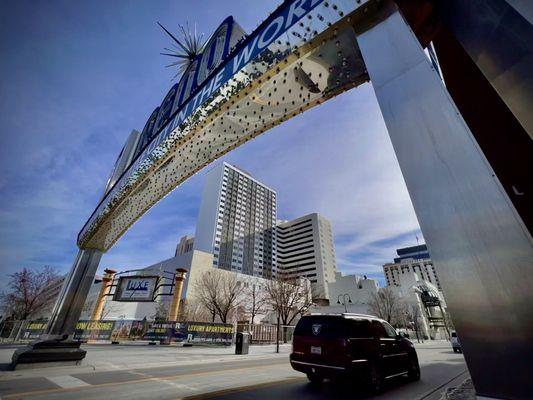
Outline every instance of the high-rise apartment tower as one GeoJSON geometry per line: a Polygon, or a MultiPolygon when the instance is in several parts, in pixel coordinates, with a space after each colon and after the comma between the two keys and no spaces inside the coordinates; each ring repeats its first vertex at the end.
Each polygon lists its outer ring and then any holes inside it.
{"type": "Polygon", "coordinates": [[[287,278],[304,277],[310,280],[314,298],[329,299],[328,287],[327,283],[335,281],[336,267],[336,262],[331,223],[324,217],[316,213],[314,213],[289,221],[280,222],[277,227],[278,233],[277,237],[279,274],[287,278]]]}
{"type": "Polygon", "coordinates": [[[194,242],[194,249],[214,253],[214,267],[256,276],[270,278],[275,276],[277,271],[276,238],[276,192],[244,171],[223,161],[207,172],[197,224],[194,242]]]}

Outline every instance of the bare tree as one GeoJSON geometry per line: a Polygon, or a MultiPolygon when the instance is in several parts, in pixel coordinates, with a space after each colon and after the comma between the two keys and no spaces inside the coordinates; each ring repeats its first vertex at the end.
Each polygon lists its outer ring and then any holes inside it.
{"type": "Polygon", "coordinates": [[[157,322],[163,322],[168,320],[168,318],[169,308],[167,303],[160,301],[162,302],[156,302],[155,313],[155,314],[151,316],[154,321],[157,322]]]}
{"type": "Polygon", "coordinates": [[[183,321],[208,322],[212,320],[212,316],[204,306],[197,301],[192,301],[188,299],[182,302],[182,306],[180,306],[180,315],[179,319],[183,321]]]}
{"type": "Polygon", "coordinates": [[[421,319],[422,317],[419,305],[417,304],[406,304],[405,309],[405,313],[408,323],[412,328],[415,332],[418,341],[420,344],[420,338],[423,337],[421,330],[421,319]]]}
{"type": "Polygon", "coordinates": [[[312,296],[309,281],[302,279],[290,279],[279,278],[268,281],[265,287],[269,304],[276,313],[279,320],[285,326],[283,339],[285,343],[287,330],[286,326],[292,323],[296,317],[304,314],[312,304],[312,296]]]}
{"type": "Polygon", "coordinates": [[[82,308],[82,316],[88,314],[88,318],[90,318],[91,314],[92,311],[95,305],[96,300],[94,299],[87,299],[82,308]]]}
{"type": "Polygon", "coordinates": [[[251,280],[247,283],[248,285],[244,291],[245,301],[244,308],[246,312],[250,315],[250,321],[253,326],[254,320],[257,315],[265,311],[267,306],[267,294],[263,285],[254,282],[251,280]]]}
{"type": "Polygon", "coordinates": [[[237,280],[235,275],[214,269],[211,271],[205,272],[195,284],[195,290],[197,299],[211,314],[213,323],[217,315],[220,319],[225,324],[232,312],[239,306],[242,301],[242,297],[241,293],[242,289],[240,282],[237,280]]]}
{"type": "Polygon", "coordinates": [[[217,304],[217,314],[223,323],[226,323],[231,312],[232,312],[242,303],[242,290],[241,283],[236,278],[235,274],[223,273],[220,271],[215,271],[221,273],[219,281],[219,290],[220,288],[217,304]]]}
{"type": "Polygon", "coordinates": [[[0,294],[0,301],[6,313],[14,319],[22,320],[33,317],[51,307],[57,298],[46,291],[55,284],[59,284],[61,277],[53,267],[46,266],[40,270],[34,270],[23,267],[23,270],[10,275],[10,280],[8,284],[8,292],[0,294]]]}
{"type": "Polygon", "coordinates": [[[217,310],[216,304],[218,295],[219,285],[214,269],[213,271],[206,272],[200,276],[200,278],[195,283],[195,292],[197,299],[198,303],[204,307],[210,314],[213,322],[215,321],[217,310]]]}
{"type": "Polygon", "coordinates": [[[389,287],[379,289],[376,295],[373,293],[370,297],[369,308],[372,313],[378,317],[383,319],[392,324],[395,324],[401,318],[402,306],[400,300],[389,287]]]}

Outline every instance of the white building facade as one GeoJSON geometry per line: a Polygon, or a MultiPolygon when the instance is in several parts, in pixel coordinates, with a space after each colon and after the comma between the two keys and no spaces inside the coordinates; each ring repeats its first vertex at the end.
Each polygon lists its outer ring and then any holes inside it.
{"type": "MultiPolygon", "coordinates": [[[[422,279],[414,272],[406,272],[399,277],[398,285],[389,286],[396,298],[401,312],[417,310],[418,320],[417,328],[420,338],[442,339],[448,336],[442,319],[446,306],[443,296],[436,286],[422,279]],[[430,292],[439,302],[441,306],[425,306],[423,299],[425,292],[430,292]]],[[[356,275],[348,275],[344,276],[339,271],[334,282],[328,283],[330,299],[330,305],[326,307],[316,307],[310,311],[320,312],[339,313],[345,312],[365,314],[373,314],[371,307],[372,300],[382,289],[376,280],[356,275]]]]}
{"type": "Polygon", "coordinates": [[[240,169],[227,163],[222,162],[207,172],[205,184],[199,213],[194,241],[194,249],[213,254],[213,267],[244,274],[268,278],[275,277],[277,272],[276,235],[277,205],[276,192],[240,169]]]}
{"type": "Polygon", "coordinates": [[[440,292],[442,290],[436,269],[432,261],[425,245],[420,245],[397,250],[398,257],[394,259],[394,263],[388,263],[383,266],[387,286],[399,286],[402,274],[416,273],[420,279],[428,282],[437,287],[440,292]]]}
{"type": "Polygon", "coordinates": [[[311,281],[314,297],[322,299],[330,299],[328,283],[334,282],[337,270],[331,223],[325,218],[317,213],[313,213],[290,221],[279,222],[277,228],[277,242],[278,268],[279,274],[286,278],[307,278],[311,281]]]}
{"type": "Polygon", "coordinates": [[[417,273],[410,271],[404,271],[404,273],[400,274],[398,284],[390,287],[400,301],[412,307],[417,307],[419,315],[419,328],[423,336],[433,339],[445,339],[447,336],[445,321],[446,315],[445,316],[446,304],[442,293],[435,285],[420,277],[417,273]],[[424,304],[424,295],[432,295],[440,306],[424,304]]]}
{"type": "MultiPolygon", "coordinates": [[[[119,272],[115,277],[137,275],[161,277],[161,283],[168,285],[173,283],[173,274],[178,267],[188,270],[182,292],[182,305],[189,307],[190,314],[195,315],[203,308],[197,296],[198,283],[204,274],[214,271],[234,277],[243,290],[242,296],[251,285],[266,287],[268,280],[263,278],[225,270],[214,270],[213,265],[213,255],[202,251],[194,250],[181,255],[173,257],[144,268],[136,270],[124,275],[119,272]]],[[[114,301],[112,296],[106,297],[101,320],[154,320],[161,309],[167,311],[173,299],[171,287],[161,285],[154,295],[154,301],[144,302],[124,302],[114,301]]],[[[80,319],[90,319],[94,307],[103,281],[97,280],[92,286],[81,315],[80,319]]]]}
{"type": "Polygon", "coordinates": [[[180,237],[180,241],[176,247],[175,256],[177,256],[185,254],[193,250],[194,246],[194,237],[186,236],[180,237]]]}
{"type": "Polygon", "coordinates": [[[334,282],[327,283],[330,297],[330,306],[335,307],[338,312],[344,311],[344,304],[346,301],[346,309],[350,312],[360,313],[365,314],[369,314],[369,303],[373,295],[377,295],[380,288],[378,282],[373,279],[368,279],[366,276],[362,277],[358,275],[347,275],[343,276],[341,272],[337,272],[334,282]]]}

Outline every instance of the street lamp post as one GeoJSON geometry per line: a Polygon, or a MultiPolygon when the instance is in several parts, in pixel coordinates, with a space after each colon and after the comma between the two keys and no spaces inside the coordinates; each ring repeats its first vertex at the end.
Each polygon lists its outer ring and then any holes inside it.
{"type": "Polygon", "coordinates": [[[349,294],[345,293],[346,294],[340,294],[338,297],[338,299],[337,304],[341,304],[344,305],[346,314],[347,312],[347,304],[346,300],[351,304],[352,302],[350,297],[349,294]],[[342,304],[341,301],[341,297],[342,299],[342,304]]]}

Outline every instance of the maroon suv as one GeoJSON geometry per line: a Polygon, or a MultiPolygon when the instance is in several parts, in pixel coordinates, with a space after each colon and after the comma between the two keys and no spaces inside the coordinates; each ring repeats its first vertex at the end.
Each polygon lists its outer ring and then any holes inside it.
{"type": "Polygon", "coordinates": [[[293,339],[293,350],[290,356],[291,365],[295,370],[305,373],[311,382],[315,383],[320,382],[325,378],[359,378],[369,383],[374,390],[380,390],[385,379],[405,374],[412,380],[420,380],[420,370],[417,356],[414,346],[411,341],[397,334],[394,328],[385,321],[373,316],[347,313],[343,314],[315,314],[302,317],[295,328],[293,339]]]}

